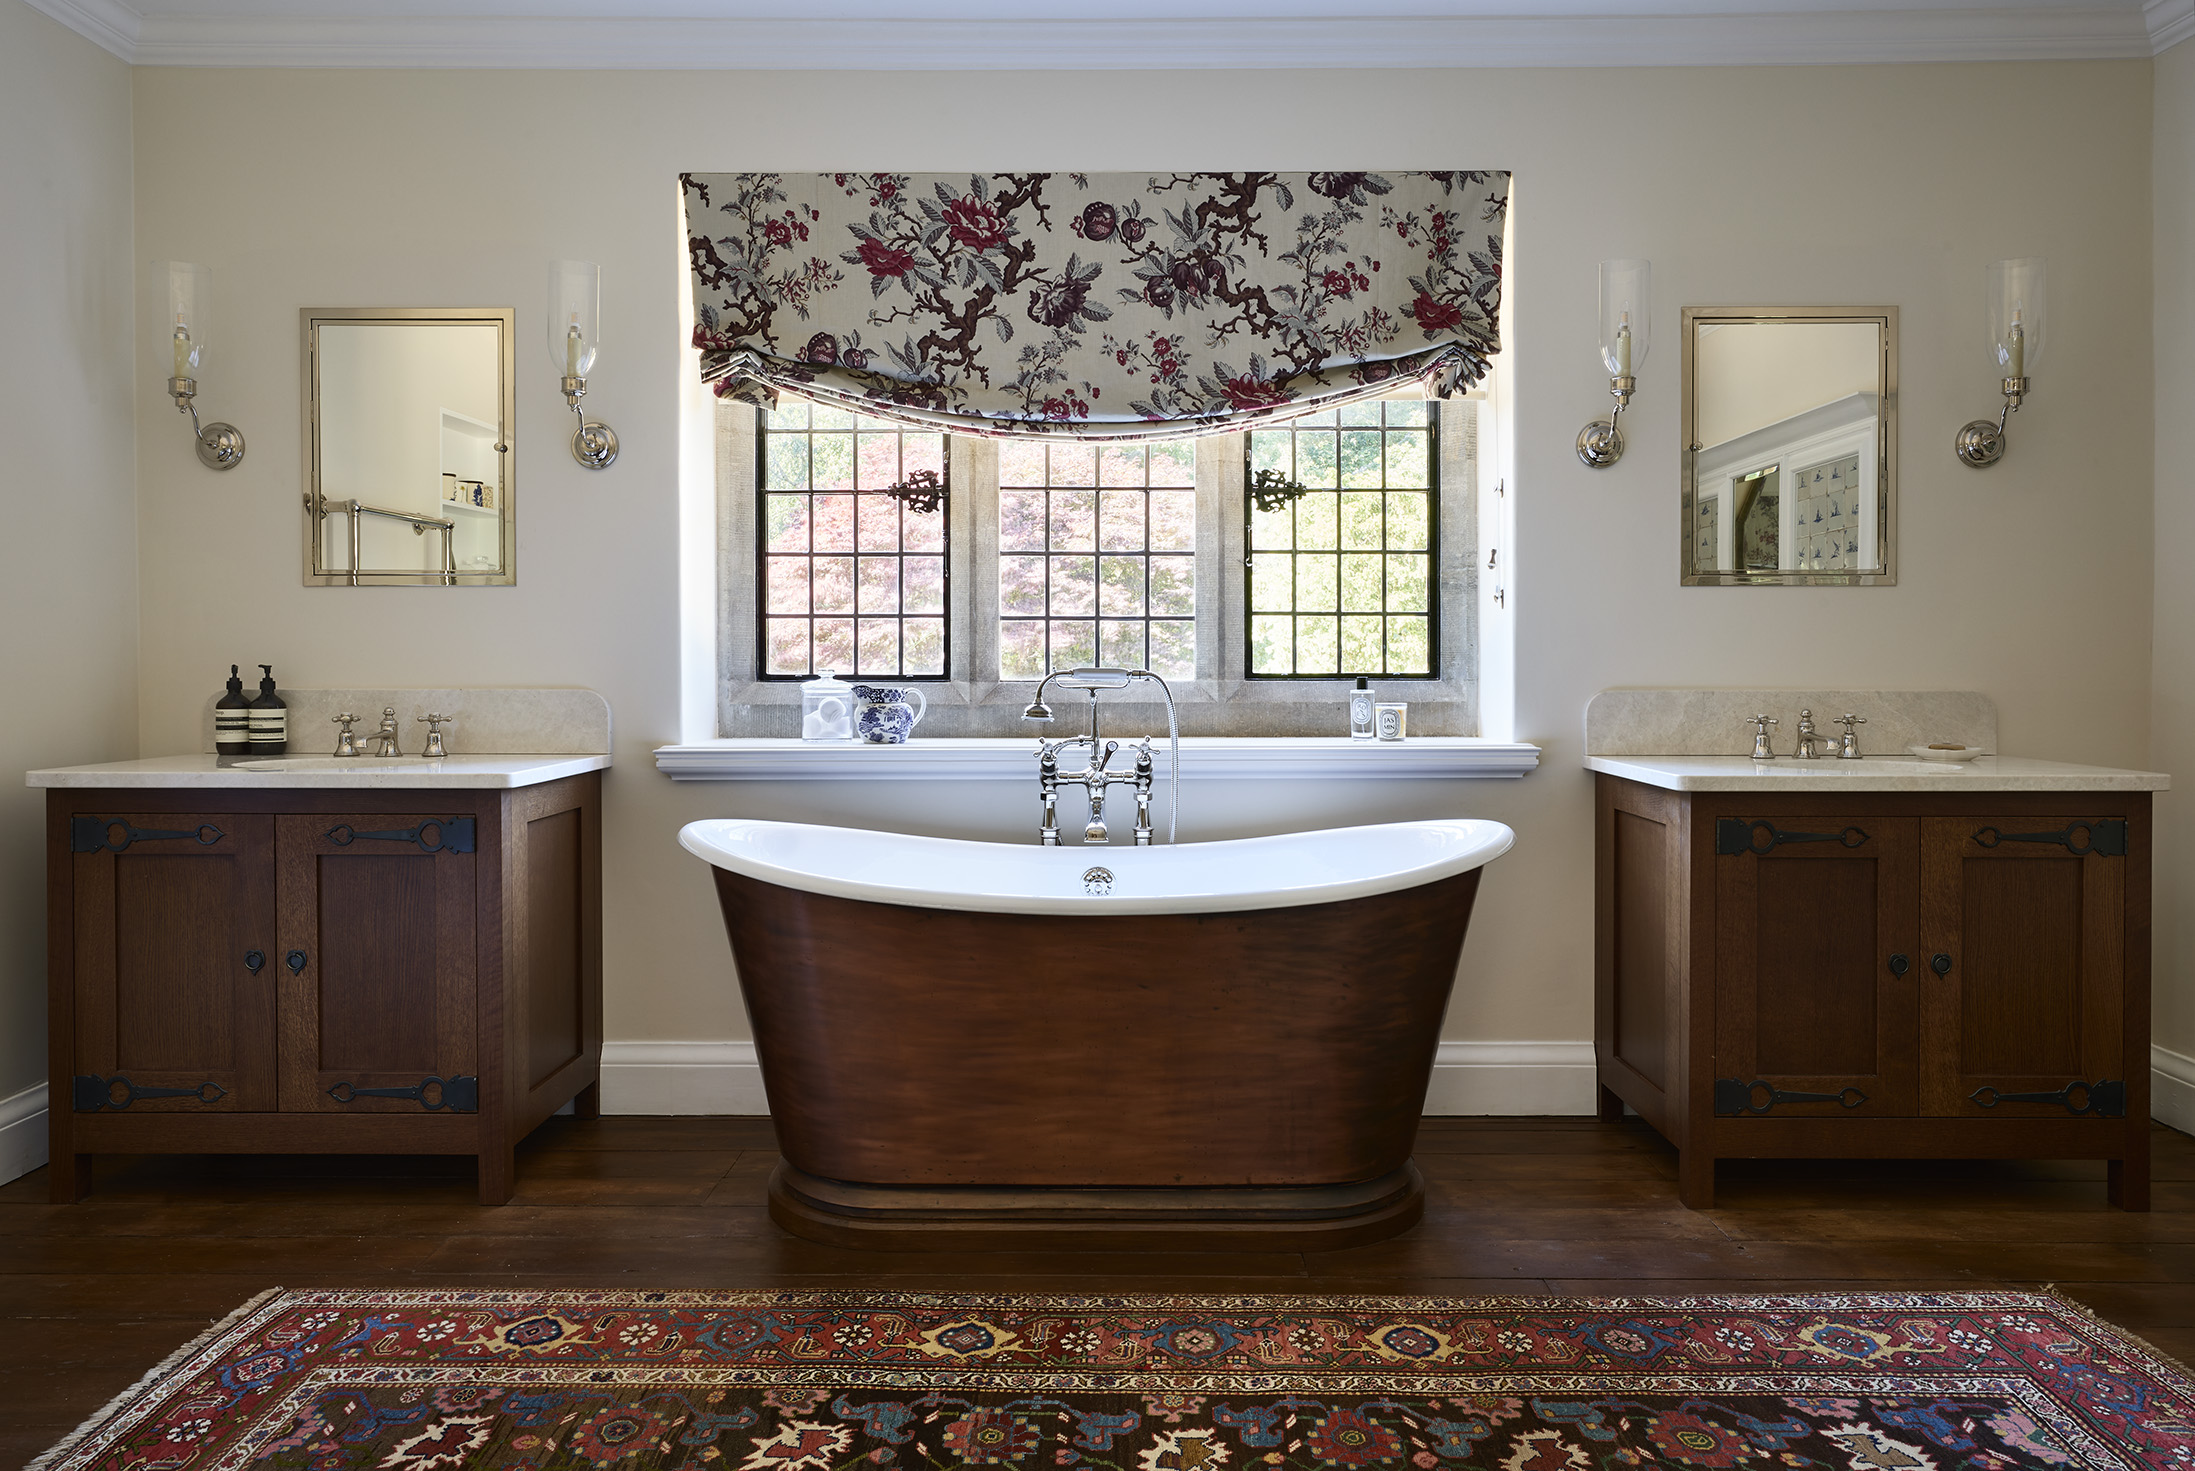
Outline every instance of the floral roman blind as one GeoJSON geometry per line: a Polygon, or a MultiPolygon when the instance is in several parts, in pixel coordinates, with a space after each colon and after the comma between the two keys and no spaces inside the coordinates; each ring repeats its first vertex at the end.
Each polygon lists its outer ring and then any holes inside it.
{"type": "Polygon", "coordinates": [[[1156,439],[1202,434],[1380,395],[1414,379],[1438,396],[1478,381],[1497,350],[1507,172],[1270,173],[690,174],[683,178],[696,316],[693,341],[718,394],[771,404],[779,390],[901,422],[977,434],[1156,439]]]}

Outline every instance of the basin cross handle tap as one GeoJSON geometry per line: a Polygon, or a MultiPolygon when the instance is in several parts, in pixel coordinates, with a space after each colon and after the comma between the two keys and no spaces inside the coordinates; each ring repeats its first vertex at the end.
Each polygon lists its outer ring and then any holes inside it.
{"type": "Polygon", "coordinates": [[[1838,760],[1857,760],[1862,758],[1855,726],[1867,723],[1866,719],[1848,712],[1838,719],[1845,728],[1839,740],[1838,760]]]}
{"type": "Polygon", "coordinates": [[[456,724],[453,717],[446,714],[427,713],[415,718],[415,723],[427,724],[429,729],[421,755],[426,759],[444,759],[450,754],[445,745],[442,727],[456,724]]]}
{"type": "Polygon", "coordinates": [[[1750,757],[1757,762],[1777,759],[1772,745],[1769,727],[1780,724],[1779,720],[1764,713],[1748,718],[1755,727],[1753,748],[1750,757]]]}

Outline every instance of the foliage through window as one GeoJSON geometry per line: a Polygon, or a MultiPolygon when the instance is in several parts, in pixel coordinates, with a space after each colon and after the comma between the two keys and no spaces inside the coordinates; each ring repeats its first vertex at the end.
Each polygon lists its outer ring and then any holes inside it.
{"type": "Polygon", "coordinates": [[[1423,401],[1387,398],[1294,419],[1285,427],[1252,430],[1248,436],[1245,497],[1247,674],[1249,678],[1434,677],[1436,672],[1437,445],[1429,405],[1423,401]],[[1289,488],[1276,496],[1266,487],[1261,508],[1257,478],[1268,470],[1289,488]]]}
{"type": "Polygon", "coordinates": [[[1193,441],[1105,444],[1000,439],[997,443],[999,475],[999,661],[1002,680],[1035,680],[1054,670],[1098,663],[1148,669],[1172,680],[1195,677],[1196,454],[1193,441]]]}
{"type": "Polygon", "coordinates": [[[918,431],[786,395],[762,419],[757,442],[760,580],[763,591],[759,660],[764,679],[805,679],[821,669],[873,677],[943,678],[948,668],[947,514],[942,504],[921,512],[887,492],[921,470],[946,479],[945,435],[918,431]]]}

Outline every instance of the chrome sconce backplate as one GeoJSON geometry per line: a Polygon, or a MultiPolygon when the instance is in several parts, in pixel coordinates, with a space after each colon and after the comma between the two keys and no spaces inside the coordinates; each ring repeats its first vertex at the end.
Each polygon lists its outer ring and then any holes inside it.
{"type": "Polygon", "coordinates": [[[179,413],[188,413],[192,420],[197,456],[206,467],[218,471],[232,469],[244,458],[246,446],[244,437],[236,427],[223,421],[200,426],[195,408],[196,380],[188,378],[169,378],[166,389],[177,403],[179,413]]]}
{"type": "Polygon", "coordinates": [[[574,459],[583,466],[598,470],[606,468],[617,460],[620,443],[613,429],[601,422],[587,420],[579,404],[587,390],[586,379],[578,377],[565,376],[560,383],[568,404],[580,422],[571,439],[571,449],[574,459]]]}
{"type": "Polygon", "coordinates": [[[1624,454],[1625,442],[1619,428],[1619,419],[1636,387],[1635,376],[1611,376],[1610,389],[1615,405],[1607,419],[1590,421],[1579,433],[1576,440],[1576,450],[1581,463],[1591,468],[1605,468],[1617,462],[1624,454]]]}
{"type": "Polygon", "coordinates": [[[2006,430],[2009,414],[2017,411],[2028,389],[2028,378],[2004,378],[2002,385],[2005,401],[1998,420],[1977,419],[1966,424],[1958,432],[1955,442],[1956,453],[1963,463],[1978,468],[1992,465],[2002,458],[2007,444],[2006,430]]]}

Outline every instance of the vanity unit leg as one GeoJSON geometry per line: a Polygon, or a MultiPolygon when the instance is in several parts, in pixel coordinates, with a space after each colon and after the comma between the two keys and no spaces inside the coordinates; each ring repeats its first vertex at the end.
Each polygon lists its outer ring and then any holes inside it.
{"type": "Polygon", "coordinates": [[[1715,1192],[1715,1157],[1699,1148],[1683,1148],[1678,1151],[1678,1193],[1680,1201],[1687,1209],[1701,1210],[1713,1208],[1715,1192]]]}
{"type": "Polygon", "coordinates": [[[2147,1128],[2129,1129],[2127,1157],[2109,1161],[2107,1168],[2107,1193],[2112,1204],[2129,1211],[2148,1211],[2151,1207],[2149,1142],[2147,1128]]]}
{"type": "Polygon", "coordinates": [[[1623,1115],[1624,1103],[1620,1095],[1606,1086],[1596,1084],[1596,1116],[1599,1121],[1605,1123],[1620,1122],[1623,1115]]]}
{"type": "Polygon", "coordinates": [[[483,1150],[477,1155],[478,1203],[484,1206],[498,1206],[508,1202],[513,1192],[515,1175],[514,1146],[505,1141],[483,1150]]]}

